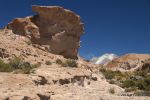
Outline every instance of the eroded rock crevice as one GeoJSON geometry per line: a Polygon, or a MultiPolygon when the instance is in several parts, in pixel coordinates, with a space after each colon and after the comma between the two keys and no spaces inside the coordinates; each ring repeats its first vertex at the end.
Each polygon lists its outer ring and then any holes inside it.
{"type": "Polygon", "coordinates": [[[10,56],[8,51],[6,49],[2,48],[0,48],[0,58],[8,58],[10,56]]]}
{"type": "Polygon", "coordinates": [[[40,76],[40,74],[36,80],[33,80],[34,84],[35,82],[35,85],[39,86],[37,85],[43,85],[48,84],[48,80],[43,76],[40,76]]]}
{"type": "Polygon", "coordinates": [[[59,85],[71,84],[80,86],[84,87],[85,86],[90,85],[91,81],[97,81],[97,77],[86,76],[82,75],[84,76],[80,75],[82,76],[75,76],[72,78],[68,78],[56,80],[52,80],[53,82],[53,84],[61,84],[59,85]]]}

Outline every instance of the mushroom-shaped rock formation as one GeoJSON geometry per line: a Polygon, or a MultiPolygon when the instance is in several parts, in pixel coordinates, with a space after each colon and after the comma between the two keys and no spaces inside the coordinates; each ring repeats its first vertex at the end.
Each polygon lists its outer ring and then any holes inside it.
{"type": "Polygon", "coordinates": [[[32,41],[37,44],[44,45],[48,46],[48,51],[52,53],[62,55],[67,58],[77,59],[78,49],[80,46],[80,36],[83,34],[84,30],[84,26],[82,22],[81,21],[80,17],[73,12],[71,11],[58,6],[32,6],[32,10],[37,13],[37,15],[29,17],[23,18],[19,18],[15,19],[10,23],[8,24],[8,28],[14,30],[12,31],[16,34],[19,34],[27,36],[30,35],[32,41]]]}

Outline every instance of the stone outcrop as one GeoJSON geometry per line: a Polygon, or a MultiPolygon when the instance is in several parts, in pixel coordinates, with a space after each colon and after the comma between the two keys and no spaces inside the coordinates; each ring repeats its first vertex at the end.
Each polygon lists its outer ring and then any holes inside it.
{"type": "Polygon", "coordinates": [[[26,17],[28,18],[17,18],[15,19],[7,25],[7,28],[12,30],[13,32],[13,33],[21,35],[26,36],[30,38],[35,38],[33,39],[37,38],[36,39],[40,38],[39,28],[33,23],[31,22],[30,17],[26,17]]]}
{"type": "Polygon", "coordinates": [[[141,66],[136,70],[140,71],[143,71],[149,73],[150,73],[150,58],[148,59],[147,59],[141,62],[142,63],[141,66]]]}
{"type": "Polygon", "coordinates": [[[29,17],[23,18],[18,18],[9,23],[7,27],[8,29],[12,29],[12,31],[16,34],[24,35],[30,37],[33,43],[39,44],[41,45],[45,45],[47,50],[52,53],[62,55],[67,58],[77,59],[78,49],[80,46],[80,36],[83,34],[84,30],[83,24],[80,19],[80,17],[73,12],[69,10],[65,9],[61,7],[55,6],[32,6],[32,10],[36,12],[37,14],[37,15],[29,17]]]}

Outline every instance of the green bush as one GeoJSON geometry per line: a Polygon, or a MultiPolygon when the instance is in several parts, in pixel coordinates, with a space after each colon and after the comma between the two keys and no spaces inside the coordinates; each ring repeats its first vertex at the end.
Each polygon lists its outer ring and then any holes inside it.
{"type": "Polygon", "coordinates": [[[122,76],[121,72],[119,71],[115,71],[103,69],[99,70],[102,72],[106,79],[113,79],[117,76],[122,76]]]}
{"type": "Polygon", "coordinates": [[[66,63],[62,62],[61,65],[63,67],[67,67],[68,65],[66,63]]]}
{"type": "Polygon", "coordinates": [[[115,81],[114,80],[110,80],[109,83],[111,84],[115,84],[115,81]]]}
{"type": "Polygon", "coordinates": [[[29,45],[33,44],[32,43],[32,41],[30,40],[26,41],[25,42],[29,45]]]}
{"type": "Polygon", "coordinates": [[[1,60],[0,61],[0,72],[12,72],[12,69],[10,65],[5,63],[1,60]]]}
{"type": "Polygon", "coordinates": [[[53,64],[49,61],[46,61],[45,63],[46,65],[50,65],[53,64]]]}
{"type": "Polygon", "coordinates": [[[58,60],[57,58],[56,63],[61,65],[63,63],[59,58],[58,60]]]}
{"type": "Polygon", "coordinates": [[[135,86],[135,82],[132,80],[126,80],[122,82],[122,87],[125,88],[134,87],[135,86]]]}
{"type": "Polygon", "coordinates": [[[137,89],[137,87],[131,87],[129,88],[125,88],[125,92],[130,92],[138,90],[137,89]]]}
{"type": "Polygon", "coordinates": [[[38,67],[41,65],[39,63],[35,64],[30,64],[29,62],[25,62],[19,57],[13,57],[15,58],[11,59],[9,63],[4,63],[1,59],[0,62],[0,72],[10,72],[15,71],[13,72],[18,73],[29,74],[32,70],[33,69],[38,67]]]}
{"type": "Polygon", "coordinates": [[[77,61],[73,59],[67,59],[65,62],[66,65],[70,67],[77,67],[77,61]]]}
{"type": "Polygon", "coordinates": [[[29,74],[33,68],[31,64],[28,62],[24,62],[19,69],[20,69],[23,74],[29,74]]]}
{"type": "Polygon", "coordinates": [[[21,58],[22,57],[14,57],[10,60],[9,65],[14,69],[20,69],[18,68],[22,65],[23,61],[21,58]]]}
{"type": "Polygon", "coordinates": [[[114,88],[110,88],[109,91],[110,92],[108,93],[115,94],[115,89],[114,88]]]}
{"type": "Polygon", "coordinates": [[[150,96],[150,91],[135,91],[134,94],[136,96],[150,96]]]}
{"type": "Polygon", "coordinates": [[[108,81],[109,82],[112,84],[116,84],[124,88],[125,88],[125,92],[138,91],[136,90],[147,91],[146,93],[149,93],[150,91],[150,74],[148,74],[148,73],[144,71],[145,72],[141,71],[127,72],[122,72],[122,73],[118,71],[107,70],[103,68],[103,69],[100,70],[108,81]],[[115,82],[113,81],[111,80],[115,80],[115,82]]]}
{"type": "Polygon", "coordinates": [[[136,86],[141,90],[143,90],[150,91],[150,76],[146,76],[146,78],[145,76],[143,80],[137,80],[136,82],[136,86]]]}
{"type": "Polygon", "coordinates": [[[59,59],[58,60],[57,58],[56,63],[64,67],[68,67],[66,66],[71,67],[77,67],[77,61],[73,59],[68,59],[64,61],[64,62],[59,59]]]}
{"type": "Polygon", "coordinates": [[[32,68],[37,68],[41,66],[41,63],[39,62],[37,63],[32,65],[32,68]]]}
{"type": "Polygon", "coordinates": [[[132,73],[135,75],[133,76],[142,76],[144,77],[148,74],[144,71],[136,71],[132,73]]]}
{"type": "MultiPolygon", "coordinates": [[[[123,81],[122,82],[122,87],[125,88],[129,88],[133,87],[131,88],[135,87],[139,89],[140,90],[150,91],[150,76],[149,75],[144,77],[142,78],[144,79],[134,79],[136,80],[131,79],[127,79],[123,81]]],[[[135,75],[135,77],[136,77],[136,76],[135,75]]]]}

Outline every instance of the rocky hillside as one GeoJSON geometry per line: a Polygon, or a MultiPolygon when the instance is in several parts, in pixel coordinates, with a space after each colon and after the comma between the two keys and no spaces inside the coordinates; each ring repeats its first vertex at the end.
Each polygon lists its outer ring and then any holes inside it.
{"type": "Polygon", "coordinates": [[[135,95],[144,96],[150,96],[150,55],[148,54],[128,54],[123,56],[122,56],[113,60],[107,64],[105,65],[101,68],[101,72],[103,73],[105,77],[111,84],[115,84],[125,89],[126,92],[134,93],[135,95]]]}
{"type": "Polygon", "coordinates": [[[144,96],[139,97],[135,96],[131,93],[126,93],[124,89],[114,84],[110,84],[105,78],[103,74],[99,71],[100,67],[99,65],[95,65],[90,62],[85,61],[84,59],[79,56],[77,57],[80,36],[83,32],[83,25],[80,21],[80,17],[71,11],[65,9],[61,7],[53,7],[33,6],[33,10],[37,12],[38,14],[32,17],[20,18],[15,19],[11,22],[8,25],[5,29],[0,30],[0,88],[0,100],[132,100],[149,100],[150,97],[144,96]]]}
{"type": "Polygon", "coordinates": [[[128,94],[124,92],[124,89],[116,85],[109,84],[104,77],[100,71],[99,73],[99,66],[93,65],[92,63],[84,61],[82,58],[75,60],[67,59],[62,56],[53,54],[48,52],[41,46],[34,44],[30,43],[31,41],[27,38],[23,36],[14,34],[11,30],[4,29],[0,31],[0,57],[4,64],[0,63],[0,85],[1,89],[0,94],[0,99],[3,100],[72,100],[70,99],[76,100],[80,99],[81,100],[96,100],[103,99],[101,100],[116,99],[120,99],[125,100],[131,98],[137,100],[141,100],[141,98],[147,100],[150,98],[146,97],[135,97],[137,96],[129,97],[127,96],[128,94]],[[38,66],[28,71],[28,67],[21,65],[23,61],[14,59],[14,57],[18,57],[22,59],[30,65],[38,65],[38,66]],[[10,64],[10,67],[12,67],[12,70],[8,70],[6,64],[10,64]],[[26,69],[22,71],[22,66],[26,69]],[[13,63],[8,63],[13,60],[13,63]],[[16,66],[14,69],[14,65],[16,66]]]}
{"type": "Polygon", "coordinates": [[[147,62],[150,62],[150,54],[128,54],[123,56],[122,56],[113,60],[106,65],[105,67],[109,69],[124,71],[129,71],[142,70],[146,70],[150,72],[150,63],[147,62]],[[148,66],[145,66],[146,65],[148,66]]]}

